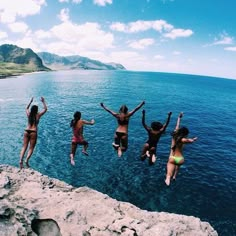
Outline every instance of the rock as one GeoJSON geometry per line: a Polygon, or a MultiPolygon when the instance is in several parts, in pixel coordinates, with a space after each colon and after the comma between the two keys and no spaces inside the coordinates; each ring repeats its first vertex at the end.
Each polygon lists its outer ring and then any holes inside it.
{"type": "Polygon", "coordinates": [[[128,236],[169,236],[173,235],[190,236],[218,236],[217,232],[213,229],[209,223],[200,221],[200,219],[192,216],[188,216],[159,212],[150,212],[140,209],[129,203],[120,202],[104,194],[86,187],[75,188],[63,182],[43,175],[36,171],[29,169],[24,169],[20,171],[15,167],[0,164],[0,236],[26,235],[33,236],[37,235],[64,236],[113,236],[117,235],[128,236]]]}

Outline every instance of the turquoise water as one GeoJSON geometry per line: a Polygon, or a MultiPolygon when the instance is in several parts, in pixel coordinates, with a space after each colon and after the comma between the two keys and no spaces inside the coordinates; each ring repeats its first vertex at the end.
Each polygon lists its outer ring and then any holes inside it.
{"type": "Polygon", "coordinates": [[[39,134],[37,146],[30,162],[32,168],[52,177],[57,178],[75,186],[88,186],[119,200],[130,202],[143,209],[151,211],[164,211],[181,214],[197,216],[202,220],[210,222],[220,235],[236,235],[236,157],[236,118],[236,80],[232,80],[198,76],[162,73],[119,71],[69,71],[65,72],[57,72],[30,74],[19,77],[0,80],[0,163],[18,166],[19,154],[22,144],[23,131],[26,125],[25,108],[31,97],[35,97],[36,103],[41,108],[40,96],[44,96],[48,105],[48,111],[42,118],[39,125],[39,134]],[[118,158],[111,145],[116,124],[115,119],[100,107],[100,101],[113,110],[118,111],[120,105],[125,104],[131,109],[138,105],[142,100],[145,100],[146,120],[148,124],[155,120],[164,122],[169,111],[174,112],[166,132],[161,138],[158,148],[158,158],[156,164],[150,167],[147,162],[140,162],[140,155],[143,143],[147,140],[147,134],[141,123],[141,109],[130,119],[129,134],[129,148],[122,158],[118,158]],[[199,141],[185,147],[186,162],[181,168],[177,179],[170,187],[166,187],[164,181],[170,145],[170,134],[174,127],[178,113],[184,111],[182,123],[190,129],[190,136],[197,136],[199,141]],[[83,118],[89,120],[94,118],[97,123],[93,126],[86,126],[84,130],[85,136],[89,143],[89,157],[82,155],[79,148],[76,155],[76,167],[71,166],[69,162],[70,144],[72,133],[69,124],[75,110],[81,110],[83,118]]]}

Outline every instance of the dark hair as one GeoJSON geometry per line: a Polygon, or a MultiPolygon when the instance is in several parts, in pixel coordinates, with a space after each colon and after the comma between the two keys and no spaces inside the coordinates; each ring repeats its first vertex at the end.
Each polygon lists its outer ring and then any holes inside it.
{"type": "Polygon", "coordinates": [[[75,127],[76,124],[79,119],[80,121],[81,116],[81,112],[77,111],[74,113],[74,119],[71,120],[70,127],[75,127]]]}
{"type": "Polygon", "coordinates": [[[173,137],[175,141],[175,145],[172,148],[173,152],[174,152],[176,148],[179,144],[181,142],[182,138],[186,137],[189,133],[189,132],[188,128],[184,127],[182,127],[178,129],[173,132],[172,133],[172,137],[173,137]]]}
{"type": "Polygon", "coordinates": [[[155,122],[157,121],[151,123],[151,128],[156,131],[160,130],[163,126],[164,125],[159,122],[155,122]]]}
{"type": "Polygon", "coordinates": [[[28,119],[29,123],[31,126],[35,124],[36,124],[36,116],[38,112],[38,106],[37,105],[33,105],[31,108],[31,109],[28,119]]]}
{"type": "Polygon", "coordinates": [[[125,115],[128,111],[128,109],[126,105],[122,105],[120,108],[119,112],[121,113],[125,113],[125,115]]]}

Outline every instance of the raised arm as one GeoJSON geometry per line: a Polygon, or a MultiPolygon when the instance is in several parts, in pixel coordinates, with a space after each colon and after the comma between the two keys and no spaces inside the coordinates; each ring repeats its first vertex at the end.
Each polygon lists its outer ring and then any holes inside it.
{"type": "Polygon", "coordinates": [[[128,116],[131,116],[142,107],[145,103],[145,101],[142,101],[139,105],[130,112],[129,111],[128,116]]]}
{"type": "Polygon", "coordinates": [[[117,113],[111,110],[106,107],[105,106],[103,103],[100,103],[101,107],[105,110],[111,114],[116,117],[117,115],[117,113]]]}
{"type": "Polygon", "coordinates": [[[178,117],[176,125],[175,130],[179,129],[181,119],[183,116],[183,112],[181,112],[178,117]]]}
{"type": "Polygon", "coordinates": [[[143,126],[147,131],[150,130],[150,127],[147,126],[145,120],[145,110],[143,110],[142,113],[142,124],[143,126]]]}
{"type": "Polygon", "coordinates": [[[199,138],[195,137],[193,138],[182,138],[181,142],[182,141],[184,143],[193,143],[194,142],[199,138]]]}
{"type": "Polygon", "coordinates": [[[83,120],[83,123],[87,125],[94,125],[95,121],[93,118],[91,121],[89,121],[83,120]]]}
{"type": "Polygon", "coordinates": [[[29,103],[26,108],[26,113],[28,117],[30,113],[30,110],[29,109],[32,103],[34,98],[32,97],[29,103]]]}
{"type": "Polygon", "coordinates": [[[172,112],[169,112],[167,118],[166,122],[163,126],[161,130],[161,132],[165,132],[166,129],[169,124],[171,115],[172,115],[172,112]]]}
{"type": "Polygon", "coordinates": [[[39,117],[40,117],[46,113],[47,109],[47,107],[44,97],[41,97],[41,101],[43,104],[43,110],[39,113],[39,117]]]}

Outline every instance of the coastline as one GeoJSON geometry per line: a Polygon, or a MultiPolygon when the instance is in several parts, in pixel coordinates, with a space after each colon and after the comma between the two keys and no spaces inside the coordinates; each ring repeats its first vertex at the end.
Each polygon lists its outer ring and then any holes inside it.
{"type": "Polygon", "coordinates": [[[141,209],[127,202],[121,202],[111,198],[107,195],[86,187],[76,188],[56,179],[51,178],[32,169],[21,169],[7,165],[0,165],[0,175],[1,202],[0,217],[5,221],[0,221],[0,227],[2,232],[10,232],[15,236],[20,231],[22,235],[27,235],[33,232],[50,232],[50,236],[57,235],[88,235],[92,236],[121,235],[132,235],[141,236],[156,235],[169,236],[174,234],[190,236],[217,236],[218,234],[208,222],[202,222],[198,217],[181,215],[163,212],[150,212],[141,209]]]}

